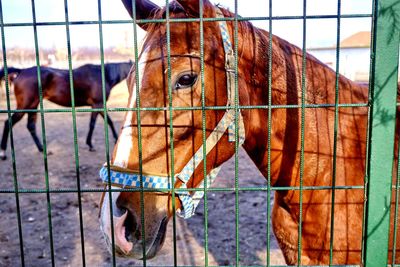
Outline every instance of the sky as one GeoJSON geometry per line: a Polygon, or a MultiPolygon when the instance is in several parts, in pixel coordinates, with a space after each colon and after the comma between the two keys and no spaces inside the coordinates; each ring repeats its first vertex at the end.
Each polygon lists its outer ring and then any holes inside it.
{"type": "MultiPolygon", "coordinates": [[[[306,25],[306,44],[308,48],[313,47],[334,46],[336,43],[337,19],[309,19],[306,25]]],[[[133,28],[131,24],[114,24],[112,25],[103,25],[103,41],[105,47],[133,46],[133,28]]],[[[11,23],[32,22],[32,11],[31,0],[2,0],[4,23],[11,23]]],[[[99,47],[99,30],[98,25],[70,25],[71,48],[76,49],[80,47],[99,47]]],[[[35,0],[36,22],[60,22],[65,21],[64,0],[35,0]]],[[[98,0],[68,0],[69,21],[98,21],[98,0]]],[[[302,47],[303,20],[274,20],[272,26],[272,33],[302,47]]],[[[38,41],[40,47],[49,48],[66,48],[66,26],[38,26],[38,41]]],[[[6,27],[5,36],[7,47],[34,47],[34,40],[33,27],[6,27]]],[[[238,0],[238,14],[244,17],[259,16],[269,16],[268,0],[238,0]]],[[[272,0],[272,16],[303,15],[303,0],[272,0]]],[[[341,20],[341,40],[360,31],[370,31],[371,25],[371,18],[349,18],[341,20]]],[[[119,20],[130,19],[120,0],[101,0],[102,14],[103,20],[119,20]]],[[[337,15],[337,0],[307,0],[307,15],[337,15]]],[[[371,14],[372,0],[341,0],[341,14],[371,14]]],[[[222,0],[216,1],[210,0],[214,3],[219,3],[234,12],[234,0],[222,0]]],[[[269,29],[268,21],[253,21],[257,27],[269,29]]],[[[165,5],[166,1],[161,0],[152,1],[160,6],[165,5]]],[[[138,38],[144,37],[144,33],[138,26],[138,38]]]]}

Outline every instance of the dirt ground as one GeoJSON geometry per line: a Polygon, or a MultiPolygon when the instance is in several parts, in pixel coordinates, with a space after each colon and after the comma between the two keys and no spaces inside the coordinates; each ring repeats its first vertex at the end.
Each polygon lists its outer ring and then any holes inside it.
{"type": "MultiPolygon", "coordinates": [[[[51,193],[49,204],[45,193],[20,193],[19,200],[22,228],[23,252],[26,266],[51,266],[51,261],[48,207],[51,203],[51,217],[55,265],[60,266],[83,266],[79,216],[78,193],[51,193]]],[[[266,265],[267,239],[271,239],[271,264],[285,264],[272,233],[267,237],[267,192],[239,192],[239,243],[240,265],[266,265]]],[[[49,185],[51,189],[77,189],[77,184],[73,141],[72,120],[71,114],[47,113],[45,117],[45,126],[48,149],[52,154],[48,158],[49,185]]],[[[218,266],[236,264],[235,214],[235,192],[217,192],[208,194],[208,264],[218,266]]],[[[14,139],[16,158],[16,171],[19,189],[45,189],[45,170],[43,156],[37,150],[27,129],[26,130],[26,116],[14,128],[14,139]]],[[[101,119],[97,120],[93,141],[97,151],[89,152],[85,144],[85,139],[88,129],[89,113],[77,113],[80,183],[82,188],[103,188],[97,173],[105,159],[104,125],[101,119]]],[[[98,217],[100,193],[82,193],[82,206],[85,260],[87,266],[111,266],[111,259],[99,229],[98,217]]],[[[197,210],[197,214],[188,220],[176,219],[177,264],[188,266],[203,266],[205,261],[204,240],[204,211],[202,202],[197,210]]],[[[21,266],[20,240],[17,221],[16,198],[15,193],[0,193],[0,266],[21,266]]],[[[266,182],[244,151],[240,151],[239,164],[239,186],[264,186],[266,182]]],[[[174,265],[172,219],[168,227],[167,240],[158,257],[147,262],[147,266],[165,266],[174,265]]],[[[0,162],[0,189],[14,189],[11,153],[8,145],[8,159],[0,162]]],[[[232,159],[224,165],[214,187],[234,187],[234,160],[232,159]]],[[[109,106],[124,107],[127,99],[125,81],[115,88],[109,101],[109,106]]],[[[117,266],[141,266],[143,262],[117,258],[117,266]]],[[[121,125],[123,114],[114,112],[110,114],[117,127],[121,125]]],[[[0,94],[0,109],[5,109],[5,95],[2,87],[0,94]]],[[[0,117],[0,127],[1,133],[7,115],[3,113],[0,117]]],[[[58,108],[53,103],[45,102],[46,108],[58,108]]],[[[36,128],[41,133],[40,117],[36,128]]]]}

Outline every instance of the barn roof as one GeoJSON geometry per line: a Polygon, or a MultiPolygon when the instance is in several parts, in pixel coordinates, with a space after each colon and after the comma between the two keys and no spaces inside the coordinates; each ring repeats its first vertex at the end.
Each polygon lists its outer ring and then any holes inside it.
{"type": "MultiPolygon", "coordinates": [[[[367,31],[360,31],[348,37],[341,41],[340,46],[340,48],[369,48],[370,46],[371,37],[371,33],[367,31]]],[[[336,49],[336,45],[335,44],[331,46],[317,47],[310,47],[307,49],[311,51],[322,50],[329,50],[336,49]]]]}
{"type": "Polygon", "coordinates": [[[356,33],[345,39],[340,43],[340,47],[345,48],[359,48],[370,47],[371,37],[371,33],[367,31],[362,31],[357,33],[356,33]]]}

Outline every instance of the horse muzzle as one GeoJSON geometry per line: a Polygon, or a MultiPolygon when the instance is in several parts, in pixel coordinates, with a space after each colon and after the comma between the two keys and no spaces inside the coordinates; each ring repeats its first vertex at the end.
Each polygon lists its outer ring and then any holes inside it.
{"type": "Polygon", "coordinates": [[[113,208],[112,220],[111,221],[109,201],[107,193],[101,208],[100,221],[101,229],[109,251],[115,250],[115,254],[120,257],[125,257],[139,259],[143,259],[145,256],[147,260],[155,257],[162,247],[165,240],[168,218],[167,216],[154,216],[156,217],[161,217],[155,223],[154,217],[149,224],[152,227],[142,227],[141,218],[132,210],[128,208],[122,208],[118,207],[114,204],[112,204],[113,208]],[[114,233],[114,249],[112,242],[112,233],[114,233]]]}

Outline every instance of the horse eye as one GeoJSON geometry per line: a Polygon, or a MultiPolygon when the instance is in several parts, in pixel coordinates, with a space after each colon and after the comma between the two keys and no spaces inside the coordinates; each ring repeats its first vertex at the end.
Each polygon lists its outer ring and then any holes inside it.
{"type": "Polygon", "coordinates": [[[182,89],[190,87],[194,85],[197,79],[197,74],[191,73],[189,74],[185,74],[180,77],[179,78],[176,83],[175,88],[176,89],[182,89]]]}

